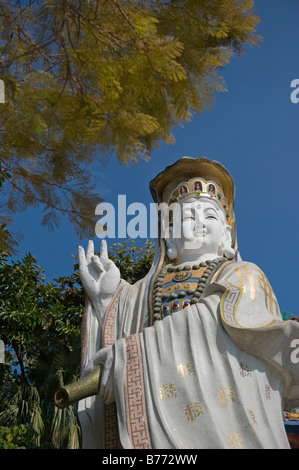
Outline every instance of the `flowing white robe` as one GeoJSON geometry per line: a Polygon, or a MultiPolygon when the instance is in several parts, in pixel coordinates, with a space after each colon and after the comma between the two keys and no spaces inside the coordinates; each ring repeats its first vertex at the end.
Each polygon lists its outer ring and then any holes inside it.
{"type": "MultiPolygon", "coordinates": [[[[98,363],[104,365],[99,396],[82,401],[78,409],[85,409],[84,416],[88,416],[89,432],[82,419],[85,447],[101,447],[102,403],[109,407],[116,405],[120,446],[127,449],[137,448],[154,449],[214,449],[231,448],[268,449],[289,448],[283,421],[283,411],[299,405],[299,365],[296,361],[292,340],[299,339],[299,323],[292,321],[282,321],[276,298],[266,277],[256,265],[243,261],[229,263],[225,268],[218,270],[203,292],[200,302],[173,314],[151,327],[147,327],[149,277],[132,286],[123,283],[107,314],[106,323],[100,351],[96,342],[87,354],[89,368],[98,363]]],[[[108,417],[105,434],[109,442],[108,417]]]]}

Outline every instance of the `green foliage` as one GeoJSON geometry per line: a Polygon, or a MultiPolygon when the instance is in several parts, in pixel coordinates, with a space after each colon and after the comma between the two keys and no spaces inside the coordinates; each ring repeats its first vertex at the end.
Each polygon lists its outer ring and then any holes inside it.
{"type": "Polygon", "coordinates": [[[0,449],[27,449],[36,448],[34,441],[35,437],[35,433],[32,429],[28,429],[24,424],[18,426],[8,427],[0,426],[0,449]]]}
{"type": "MultiPolygon", "coordinates": [[[[84,295],[76,265],[73,273],[69,276],[57,278],[52,282],[46,282],[44,273],[32,255],[28,254],[21,260],[13,260],[3,253],[0,259],[0,337],[6,345],[5,364],[0,364],[0,448],[80,448],[80,430],[76,413],[76,407],[71,406],[62,410],[54,407],[53,396],[57,388],[78,379],[80,374],[81,334],[81,324],[84,308],[84,295]]],[[[153,244],[147,241],[144,246],[139,246],[131,240],[122,244],[118,243],[112,246],[110,257],[120,267],[122,278],[132,283],[145,276],[150,267],[153,256],[153,244]]]]}
{"type": "Polygon", "coordinates": [[[5,200],[1,207],[11,214],[24,210],[29,206],[44,208],[43,225],[53,229],[59,224],[61,215],[67,214],[79,236],[94,234],[94,208],[101,200],[96,193],[91,164],[99,160],[105,163],[114,152],[120,162],[129,163],[141,158],[148,158],[161,141],[174,143],[173,129],[187,121],[195,114],[212,107],[215,93],[226,89],[219,71],[227,64],[234,53],[242,53],[248,45],[257,45],[260,39],[255,30],[259,20],[253,10],[253,1],[245,0],[150,0],[142,1],[67,0],[23,1],[3,0],[0,6],[1,21],[0,34],[0,76],[5,84],[5,103],[0,105],[1,190],[5,200]]]}
{"type": "Polygon", "coordinates": [[[148,240],[140,247],[137,246],[134,240],[127,240],[122,243],[117,243],[112,246],[109,253],[109,258],[112,259],[120,270],[122,279],[123,279],[132,284],[143,278],[148,272],[152,264],[154,253],[154,243],[148,240]]]}
{"type": "MultiPolygon", "coordinates": [[[[0,213],[0,253],[7,251],[11,254],[16,254],[16,247],[18,246],[18,242],[21,236],[15,234],[14,237],[10,232],[7,227],[9,225],[13,222],[11,218],[0,213]]],[[[11,174],[3,168],[2,164],[0,162],[0,190],[5,182],[11,178],[11,174]]]]}
{"type": "Polygon", "coordinates": [[[2,365],[0,395],[0,424],[10,427],[24,424],[36,434],[35,446],[43,446],[50,443],[58,447],[68,447],[72,441],[79,443],[79,428],[73,407],[68,410],[68,427],[60,417],[53,405],[53,395],[56,388],[66,383],[72,382],[78,378],[80,373],[80,328],[84,302],[84,295],[77,281],[77,272],[69,277],[61,278],[52,283],[45,283],[43,270],[38,266],[32,255],[28,254],[20,261],[8,261],[7,257],[3,256],[0,263],[0,336],[6,346],[6,361],[10,367],[2,365]]]}
{"type": "Polygon", "coordinates": [[[36,332],[46,348],[57,346],[57,339],[61,334],[61,341],[65,344],[64,333],[68,334],[68,347],[74,337],[78,334],[80,325],[80,316],[78,312],[83,304],[83,293],[80,297],[80,291],[77,285],[77,274],[57,280],[58,284],[44,282],[45,277],[43,271],[37,264],[32,254],[28,254],[20,261],[18,260],[8,264],[3,256],[0,262],[0,319],[5,322],[5,330],[0,333],[7,343],[11,343],[17,351],[22,351],[26,343],[26,361],[30,363],[31,356],[34,352],[34,338],[32,338],[32,331],[36,332]]]}

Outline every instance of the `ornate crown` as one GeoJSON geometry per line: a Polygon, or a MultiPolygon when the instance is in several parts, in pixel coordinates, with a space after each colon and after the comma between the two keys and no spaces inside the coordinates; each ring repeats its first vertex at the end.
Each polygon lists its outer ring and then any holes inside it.
{"type": "Polygon", "coordinates": [[[180,182],[167,198],[167,202],[169,205],[176,202],[182,201],[185,199],[193,197],[203,197],[214,198],[222,207],[228,221],[230,218],[230,213],[228,208],[228,204],[226,199],[221,188],[217,184],[214,180],[206,180],[200,177],[195,177],[187,181],[180,182]]]}
{"type": "Polygon", "coordinates": [[[223,209],[226,215],[228,224],[233,228],[235,226],[234,207],[234,182],[228,171],[219,163],[204,157],[198,158],[183,157],[168,167],[154,178],[150,183],[150,188],[154,201],[158,203],[165,202],[169,204],[183,200],[189,197],[208,197],[214,199],[223,209]]]}

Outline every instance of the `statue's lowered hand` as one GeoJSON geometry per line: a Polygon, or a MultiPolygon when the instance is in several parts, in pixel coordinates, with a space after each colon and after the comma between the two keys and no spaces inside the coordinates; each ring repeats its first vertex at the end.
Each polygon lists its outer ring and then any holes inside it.
{"type": "Polygon", "coordinates": [[[96,302],[101,297],[105,298],[113,296],[120,282],[120,272],[114,262],[108,258],[107,244],[105,240],[102,240],[101,247],[100,256],[94,255],[94,245],[92,241],[89,241],[86,253],[80,245],[78,250],[79,270],[80,278],[86,293],[92,302],[96,302]]]}

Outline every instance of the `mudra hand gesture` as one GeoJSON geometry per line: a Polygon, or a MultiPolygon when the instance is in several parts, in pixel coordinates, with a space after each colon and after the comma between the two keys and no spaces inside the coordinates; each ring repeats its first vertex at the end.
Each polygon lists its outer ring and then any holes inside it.
{"type": "Polygon", "coordinates": [[[102,240],[101,245],[100,256],[94,255],[94,244],[90,239],[85,256],[85,250],[80,246],[78,251],[79,267],[79,272],[82,284],[87,295],[92,302],[94,302],[111,297],[115,292],[120,282],[120,272],[114,262],[108,258],[107,244],[105,240],[102,240]]]}

